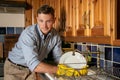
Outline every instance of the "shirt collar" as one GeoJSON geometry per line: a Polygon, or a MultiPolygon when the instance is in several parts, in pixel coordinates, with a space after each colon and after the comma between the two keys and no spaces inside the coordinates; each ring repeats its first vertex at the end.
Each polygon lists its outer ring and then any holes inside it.
{"type": "MultiPolygon", "coordinates": [[[[45,39],[45,36],[40,29],[38,24],[37,23],[37,28],[42,39],[45,39]]],[[[46,35],[48,36],[52,36],[52,30],[46,35]]]]}

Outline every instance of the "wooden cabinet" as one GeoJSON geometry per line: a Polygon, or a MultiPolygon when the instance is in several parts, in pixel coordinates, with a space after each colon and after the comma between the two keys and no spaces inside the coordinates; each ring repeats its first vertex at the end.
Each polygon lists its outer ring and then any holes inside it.
{"type": "MultiPolygon", "coordinates": [[[[120,27],[116,27],[116,22],[120,20],[116,20],[116,14],[119,14],[119,12],[116,12],[118,8],[116,8],[116,6],[119,1],[120,0],[26,0],[26,2],[30,4],[33,7],[30,9],[25,11],[25,13],[26,27],[37,22],[36,19],[37,14],[36,13],[37,10],[41,5],[46,4],[51,5],[54,9],[55,7],[55,11],[56,21],[54,27],[64,36],[64,40],[74,42],[88,42],[97,43],[108,44],[112,44],[112,45],[117,43],[118,41],[119,43],[119,39],[117,39],[119,36],[120,35],[116,36],[116,32],[118,35],[120,31],[119,31],[120,29],[117,29],[120,27]]],[[[119,19],[118,17],[117,19],[119,19]]],[[[118,6],[119,7],[119,4],[118,6]]]]}
{"type": "MultiPolygon", "coordinates": [[[[110,24],[113,20],[112,21],[113,16],[111,16],[112,14],[111,8],[112,8],[111,2],[113,1],[109,0],[74,0],[76,1],[75,6],[73,2],[72,4],[73,14],[69,16],[72,16],[72,23],[74,24],[70,25],[71,21],[70,23],[66,23],[66,25],[67,29],[65,33],[66,35],[65,34],[65,39],[66,41],[77,42],[87,42],[98,43],[107,44],[111,44],[111,24],[110,24]],[[71,34],[72,32],[72,36],[71,34]]],[[[71,13],[66,13],[66,15],[70,14],[71,13]]]]}
{"type": "MultiPolygon", "coordinates": [[[[3,58],[3,44],[4,43],[0,42],[0,60],[3,58]]],[[[2,61],[0,61],[0,62],[1,62],[2,61]]]]}
{"type": "Polygon", "coordinates": [[[120,2],[119,0],[113,0],[113,41],[112,45],[120,46],[120,9],[119,11],[120,4],[119,6],[120,2]]]}
{"type": "Polygon", "coordinates": [[[69,7],[72,6],[72,13],[73,14],[69,13],[66,12],[66,18],[67,20],[65,21],[70,20],[67,17],[68,14],[70,14],[70,16],[72,16],[71,21],[68,21],[68,23],[66,23],[66,27],[69,27],[67,26],[72,27],[69,29],[72,29],[72,36],[110,36],[110,10],[111,5],[110,4],[110,0],[74,0],[76,1],[75,5],[72,1],[72,5],[71,5],[67,7],[71,8],[69,7]]]}
{"type": "Polygon", "coordinates": [[[4,40],[5,38],[4,43],[4,48],[3,52],[4,50],[3,54],[4,53],[3,57],[5,58],[8,57],[9,50],[10,52],[17,41],[19,36],[18,34],[7,34],[6,36],[5,34],[4,40]]]}

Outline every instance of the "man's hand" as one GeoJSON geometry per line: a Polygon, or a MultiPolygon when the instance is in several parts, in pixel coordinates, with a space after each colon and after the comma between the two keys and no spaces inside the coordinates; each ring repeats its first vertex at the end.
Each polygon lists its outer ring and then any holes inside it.
{"type": "Polygon", "coordinates": [[[88,72],[87,67],[89,66],[84,66],[82,69],[78,70],[76,70],[67,66],[63,64],[59,64],[58,67],[57,73],[56,74],[60,76],[65,76],[72,77],[70,76],[77,77],[87,75],[88,72]]]}
{"type": "Polygon", "coordinates": [[[59,64],[58,67],[57,75],[66,76],[70,77],[71,76],[76,76],[74,77],[80,76],[79,71],[76,70],[65,65],[61,64],[59,64]]]}
{"type": "Polygon", "coordinates": [[[58,67],[57,75],[72,76],[73,75],[74,69],[72,68],[70,68],[62,64],[59,64],[58,67]]]}

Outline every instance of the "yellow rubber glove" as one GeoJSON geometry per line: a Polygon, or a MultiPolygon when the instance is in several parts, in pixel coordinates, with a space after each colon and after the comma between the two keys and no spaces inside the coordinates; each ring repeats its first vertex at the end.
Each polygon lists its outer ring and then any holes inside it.
{"type": "Polygon", "coordinates": [[[58,65],[58,70],[56,74],[60,76],[70,76],[68,77],[73,76],[74,72],[74,69],[66,66],[67,65],[61,64],[58,65]]]}
{"type": "Polygon", "coordinates": [[[74,69],[72,68],[68,68],[66,71],[65,76],[66,76],[70,77],[74,75],[74,69]]]}
{"type": "Polygon", "coordinates": [[[74,77],[79,77],[80,75],[79,71],[78,70],[74,70],[74,77]]]}
{"type": "Polygon", "coordinates": [[[78,77],[82,75],[87,75],[88,72],[87,67],[89,66],[84,66],[83,69],[79,70],[76,70],[67,66],[63,64],[59,64],[58,66],[58,70],[56,74],[59,76],[65,76],[72,77],[70,76],[77,77],[78,77]]]}
{"type": "Polygon", "coordinates": [[[87,75],[88,72],[87,67],[89,66],[85,66],[79,71],[80,73],[80,75],[84,76],[82,75],[87,75]]]}

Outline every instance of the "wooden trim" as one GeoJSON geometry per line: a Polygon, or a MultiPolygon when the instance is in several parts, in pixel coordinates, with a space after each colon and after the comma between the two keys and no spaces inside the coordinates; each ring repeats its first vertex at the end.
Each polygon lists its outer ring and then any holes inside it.
{"type": "Polygon", "coordinates": [[[68,42],[88,42],[100,44],[111,44],[111,37],[107,36],[102,36],[88,37],[83,37],[85,36],[81,37],[76,37],[68,36],[70,37],[65,37],[62,39],[68,42]]]}
{"type": "Polygon", "coordinates": [[[120,46],[120,40],[114,40],[112,45],[116,46],[120,46]]]}
{"type": "MultiPolygon", "coordinates": [[[[30,10],[25,10],[25,27],[29,27],[27,26],[32,25],[32,9],[28,9],[30,10]]],[[[32,0],[26,0],[27,3],[31,5],[32,4],[32,0]]]]}

